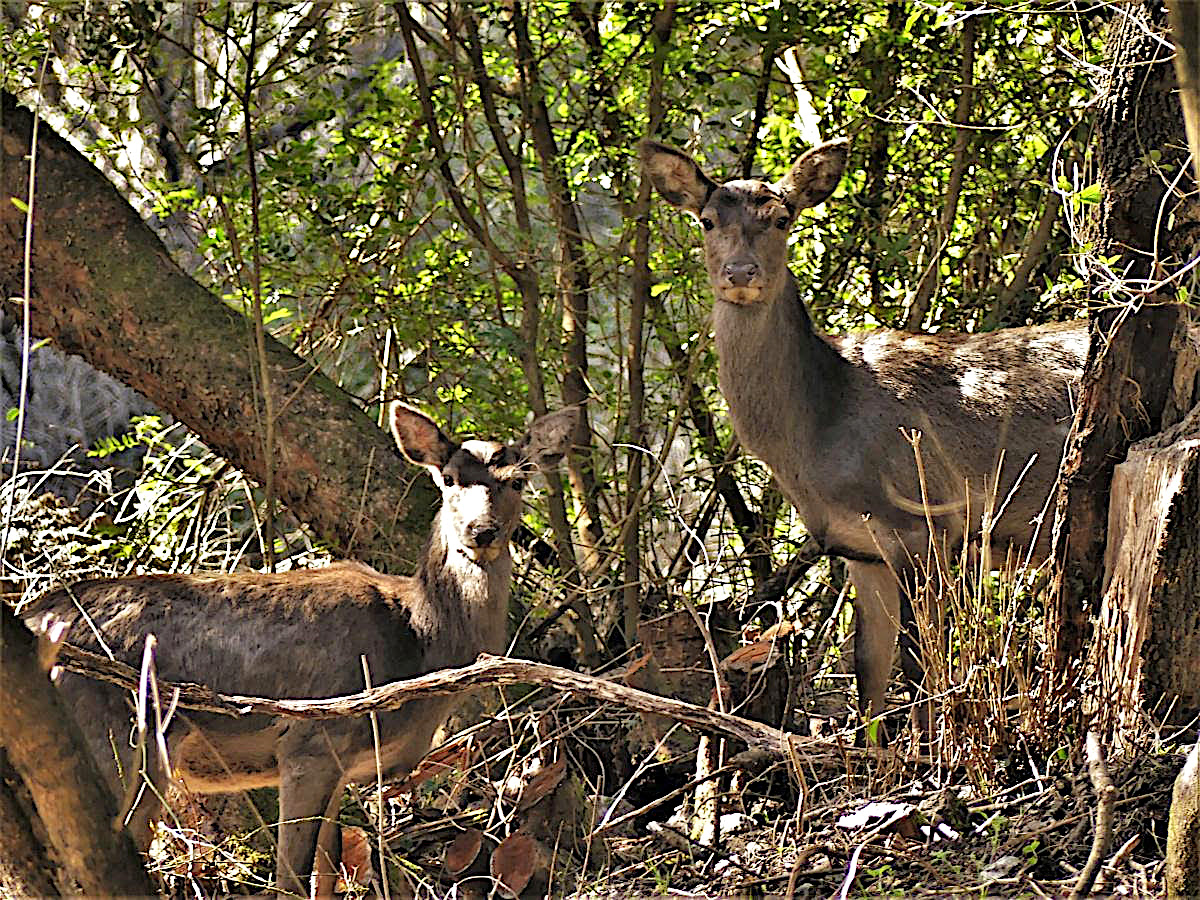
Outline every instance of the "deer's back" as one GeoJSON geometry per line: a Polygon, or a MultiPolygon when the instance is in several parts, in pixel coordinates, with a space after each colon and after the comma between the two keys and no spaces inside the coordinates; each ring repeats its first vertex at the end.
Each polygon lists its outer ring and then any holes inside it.
{"type": "MultiPolygon", "coordinates": [[[[994,542],[1026,544],[1055,477],[1069,428],[1088,341],[1086,323],[1066,323],[1058,325],[1010,329],[980,334],[915,335],[891,331],[859,333],[830,341],[851,366],[847,392],[849,404],[862,412],[848,419],[839,445],[855,448],[850,455],[860,465],[858,480],[874,489],[868,509],[883,532],[899,534],[911,551],[921,552],[926,531],[922,497],[935,506],[943,504],[947,510],[935,519],[954,536],[977,528],[985,503],[1009,504],[993,531],[994,542]],[[922,487],[909,437],[918,431],[926,484],[922,487]]],[[[1043,548],[1049,535],[1046,528],[1036,543],[1043,548]]]]}
{"type": "Polygon", "coordinates": [[[845,359],[865,373],[904,408],[925,410],[935,422],[952,428],[954,424],[1003,420],[1056,421],[1071,414],[1071,397],[1082,370],[1088,342],[1086,322],[1070,322],[1051,325],[1014,328],[976,334],[957,333],[920,335],[890,330],[853,333],[828,339],[845,359]]]}
{"type": "MultiPolygon", "coordinates": [[[[418,675],[447,664],[412,625],[414,607],[425,602],[414,578],[386,576],[356,562],[340,562],[323,569],[274,575],[171,575],[92,580],[52,592],[25,615],[40,624],[46,615],[71,623],[67,641],[101,653],[101,640],[118,660],[138,666],[147,634],[157,636],[156,670],[162,680],[200,682],[220,692],[279,698],[312,698],[352,694],[365,688],[361,657],[366,655],[373,685],[418,675]],[[77,609],[82,606],[95,626],[91,628],[77,609]]],[[[305,720],[259,715],[237,717],[182,711],[172,740],[174,765],[194,791],[217,792],[277,784],[280,753],[333,758],[348,777],[366,777],[374,774],[375,745],[368,717],[305,720]]],[[[408,770],[423,756],[453,700],[439,697],[413,701],[396,711],[378,715],[383,768],[408,770]]],[[[123,690],[65,672],[60,685],[103,765],[111,737],[121,747],[129,715],[123,690]]]]}
{"type": "Polygon", "coordinates": [[[137,666],[147,634],[157,636],[156,667],[161,679],[202,682],[221,692],[288,698],[330,696],[362,689],[361,655],[367,655],[376,681],[413,676],[423,670],[420,645],[411,624],[413,604],[421,601],[412,578],[385,576],[359,563],[341,562],[325,568],[279,574],[191,575],[157,575],[87,581],[48,594],[28,615],[39,616],[46,611],[70,623],[68,642],[100,652],[102,642],[118,659],[137,666]],[[76,608],[77,601],[100,633],[99,638],[76,608]]]}

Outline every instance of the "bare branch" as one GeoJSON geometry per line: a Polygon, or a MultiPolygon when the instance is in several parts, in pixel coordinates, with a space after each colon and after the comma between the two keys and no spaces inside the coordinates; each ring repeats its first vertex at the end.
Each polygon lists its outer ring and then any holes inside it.
{"type": "Polygon", "coordinates": [[[1096,828],[1090,855],[1070,895],[1070,900],[1079,900],[1090,895],[1101,866],[1109,851],[1113,836],[1113,810],[1117,791],[1108,772],[1104,751],[1095,732],[1089,729],[1086,738],[1089,776],[1097,797],[1096,828]]]}
{"type": "MultiPolygon", "coordinates": [[[[396,709],[418,697],[458,695],[469,688],[491,685],[529,684],[581,694],[603,702],[611,702],[637,711],[664,716],[703,730],[716,731],[745,742],[749,747],[785,756],[789,744],[794,748],[825,749],[824,742],[787,733],[768,725],[671,698],[658,696],[615,682],[541,663],[482,654],[476,662],[464,667],[436,671],[419,677],[392,683],[346,696],[316,700],[278,699],[222,694],[202,685],[160,683],[160,696],[179,690],[179,707],[236,717],[258,714],[314,719],[354,716],[396,709]]],[[[136,691],[139,674],[131,667],[69,645],[62,646],[58,663],[71,671],[136,691]]]]}
{"type": "Polygon", "coordinates": [[[963,21],[961,38],[962,54],[960,74],[960,90],[954,116],[956,134],[952,166],[946,189],[946,198],[938,232],[934,237],[935,243],[931,251],[930,258],[916,290],[905,325],[908,331],[920,330],[939,277],[941,256],[955,220],[964,177],[968,163],[967,152],[972,130],[966,127],[970,114],[974,90],[973,82],[977,16],[971,15],[963,21]]]}

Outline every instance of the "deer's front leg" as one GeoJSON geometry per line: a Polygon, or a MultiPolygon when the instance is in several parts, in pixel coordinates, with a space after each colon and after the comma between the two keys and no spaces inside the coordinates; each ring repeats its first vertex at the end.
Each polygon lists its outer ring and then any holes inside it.
{"type": "MultiPolygon", "coordinates": [[[[308,746],[309,741],[291,738],[286,733],[280,742],[279,759],[279,802],[280,820],[277,852],[276,891],[282,894],[305,897],[309,896],[309,879],[313,872],[319,833],[328,809],[336,809],[333,799],[343,782],[339,767],[330,755],[308,746]]],[[[293,728],[305,730],[298,722],[293,728]]],[[[319,879],[319,887],[323,887],[325,879],[319,879]]],[[[326,893],[333,891],[330,883],[326,893]]]]}
{"type": "MultiPolygon", "coordinates": [[[[900,586],[890,569],[883,563],[847,562],[847,571],[856,591],[855,608],[855,664],[860,714],[865,721],[882,716],[886,709],[886,694],[894,661],[900,622],[900,586]]],[[[881,722],[879,736],[883,738],[881,722]]]]}

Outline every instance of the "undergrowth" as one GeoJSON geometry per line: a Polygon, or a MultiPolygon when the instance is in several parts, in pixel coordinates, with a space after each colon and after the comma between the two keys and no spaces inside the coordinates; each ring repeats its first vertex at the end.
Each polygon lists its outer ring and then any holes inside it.
{"type": "MultiPolygon", "coordinates": [[[[917,735],[899,713],[888,724],[896,736],[887,749],[856,748],[847,592],[835,568],[804,585],[783,607],[775,628],[740,627],[743,649],[774,640],[774,649],[744,673],[725,668],[731,707],[751,716],[764,711],[814,739],[801,751],[749,752],[729,741],[703,741],[671,722],[535,687],[491,689],[475,716],[461,718],[414,776],[349,790],[341,816],[343,885],[348,895],[379,893],[385,871],[394,897],[486,897],[493,889],[492,858],[517,835],[532,839],[534,866],[526,896],[794,896],[934,894],[1053,895],[1068,891],[1090,848],[1094,800],[1080,755],[1076,716],[1038,700],[1048,639],[1038,600],[1039,576],[1009,558],[999,567],[978,549],[954,557],[931,553],[912,603],[932,717],[931,735],[917,735]],[[447,861],[476,838],[481,850],[463,869],[451,871],[447,861]]],[[[133,484],[81,513],[15,480],[2,488],[16,493],[6,556],[10,600],[34,596],[60,582],[101,575],[250,567],[261,562],[254,488],[185,433],[144,424],[139,433],[148,446],[147,464],[133,484]]],[[[261,892],[269,883],[274,853],[274,791],[243,796],[193,797],[176,790],[152,852],[152,865],[169,895],[198,897],[261,892]]],[[[1169,748],[1142,734],[1109,762],[1119,793],[1115,846],[1097,889],[1134,897],[1156,894],[1163,855],[1163,816],[1145,816],[1145,809],[1165,810],[1178,762],[1169,748]]],[[[702,650],[661,674],[667,689],[704,704],[713,690],[711,658],[702,650]]],[[[292,565],[311,565],[325,556],[296,522],[278,530],[292,565]]],[[[554,579],[518,549],[518,569],[553,596],[554,579]]],[[[611,661],[602,674],[633,681],[628,658],[611,661]]],[[[702,620],[715,627],[720,616],[707,605],[702,620]]]]}

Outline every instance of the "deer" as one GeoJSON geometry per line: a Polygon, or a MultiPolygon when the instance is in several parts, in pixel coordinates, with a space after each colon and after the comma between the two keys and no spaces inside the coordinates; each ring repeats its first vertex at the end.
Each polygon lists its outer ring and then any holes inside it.
{"type": "Polygon", "coordinates": [[[885,739],[881,726],[899,638],[902,673],[913,698],[913,724],[929,738],[930,710],[917,696],[923,674],[912,624],[911,598],[932,546],[955,548],[985,536],[992,552],[1019,551],[1036,564],[1049,553],[1049,529],[1038,527],[1056,476],[1073,416],[1072,395],[1080,380],[1088,343],[1086,321],[1019,327],[989,332],[920,334],[884,329],[829,336],[816,329],[788,261],[789,238],[802,210],[819,205],[835,192],[846,168],[850,145],[845,138],[820,144],[799,157],[780,180],[714,180],[684,151],[651,139],[639,145],[644,172],[666,203],[689,214],[701,226],[705,264],[714,299],[712,318],[720,387],[739,443],[767,465],[808,532],[826,554],[844,559],[854,591],[854,664],[862,735],[885,739]]]}
{"type": "MultiPolygon", "coordinates": [[[[414,576],[388,576],[359,561],[341,561],[323,568],[282,573],[148,575],[90,580],[51,592],[25,612],[25,619],[41,631],[71,629],[71,643],[137,666],[147,634],[157,637],[156,674],[170,681],[199,682],[221,693],[280,698],[320,698],[354,693],[364,688],[363,656],[374,685],[472,662],[482,652],[504,652],[513,563],[509,542],[521,518],[525,482],[535,470],[549,470],[567,451],[579,412],[571,407],[537,418],[521,439],[509,444],[485,440],[453,441],[422,413],[398,401],[390,407],[390,426],[403,456],[429,473],[443,498],[414,576]]],[[[367,717],[310,720],[262,715],[232,718],[211,713],[179,712],[166,729],[170,763],[186,789],[204,795],[267,786],[279,787],[279,815],[275,891],[308,896],[310,883],[316,896],[332,895],[339,802],[346,782],[375,778],[377,746],[367,717]]],[[[119,773],[137,778],[139,767],[128,744],[129,692],[64,671],[58,685],[118,798],[125,790],[119,773]]],[[[378,752],[384,772],[407,774],[429,750],[437,732],[460,697],[438,697],[411,700],[395,711],[378,712],[378,752]]],[[[154,765],[150,784],[127,824],[136,842],[146,850],[169,778],[154,765]]]]}

